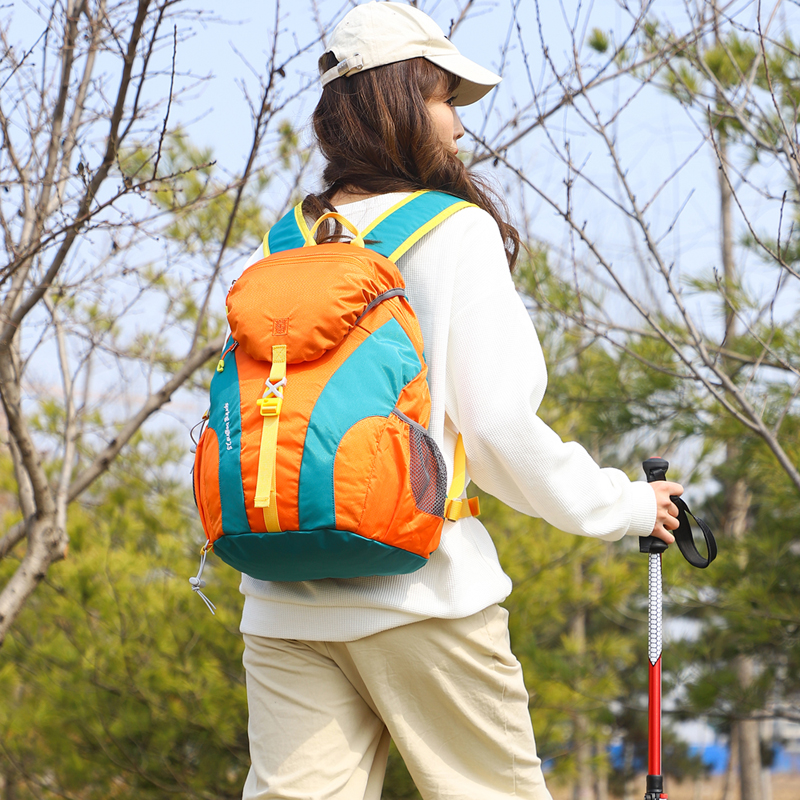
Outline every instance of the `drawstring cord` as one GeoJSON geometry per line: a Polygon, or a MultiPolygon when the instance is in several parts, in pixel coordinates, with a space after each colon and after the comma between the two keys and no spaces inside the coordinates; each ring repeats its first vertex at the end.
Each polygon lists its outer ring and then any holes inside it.
{"type": "Polygon", "coordinates": [[[206,582],[201,577],[203,572],[210,543],[206,543],[201,550],[201,557],[200,566],[197,575],[189,578],[189,582],[192,588],[192,591],[199,595],[213,615],[215,615],[215,606],[203,593],[201,589],[206,586],[206,582]]]}

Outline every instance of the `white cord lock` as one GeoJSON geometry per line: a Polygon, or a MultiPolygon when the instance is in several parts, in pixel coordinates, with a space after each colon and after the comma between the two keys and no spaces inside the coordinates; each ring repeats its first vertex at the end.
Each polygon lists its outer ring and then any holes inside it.
{"type": "Polygon", "coordinates": [[[201,560],[199,569],[197,575],[188,579],[193,591],[202,599],[210,611],[215,615],[215,606],[203,593],[201,589],[206,586],[206,582],[202,578],[202,574],[204,569],[209,545],[208,547],[208,542],[201,551],[201,560]]]}

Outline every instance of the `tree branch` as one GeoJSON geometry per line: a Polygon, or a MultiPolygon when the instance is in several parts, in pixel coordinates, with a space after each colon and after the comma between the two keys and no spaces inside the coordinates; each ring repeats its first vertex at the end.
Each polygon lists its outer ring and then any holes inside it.
{"type": "Polygon", "coordinates": [[[178,372],[157,392],[149,395],[138,411],[121,429],[115,438],[96,456],[91,465],[76,477],[69,489],[68,500],[72,501],[88,488],[97,478],[107,470],[111,462],[150,416],[168,402],[172,396],[197,369],[219,353],[224,343],[224,335],[216,340],[189,354],[178,372]]]}

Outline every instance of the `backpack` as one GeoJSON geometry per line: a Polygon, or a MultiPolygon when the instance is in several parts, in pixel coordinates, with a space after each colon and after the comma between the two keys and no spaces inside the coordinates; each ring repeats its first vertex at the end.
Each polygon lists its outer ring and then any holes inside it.
{"type": "Polygon", "coordinates": [[[195,453],[193,483],[196,502],[206,537],[199,574],[189,581],[199,594],[204,556],[212,549],[225,563],[259,580],[290,581],[402,574],[421,569],[439,543],[444,521],[478,514],[477,498],[458,500],[464,489],[466,455],[459,435],[453,481],[448,493],[443,457],[427,430],[430,402],[421,330],[405,295],[404,282],[395,262],[427,232],[469,203],[442,192],[420,191],[405,197],[360,233],[340,213],[325,213],[309,231],[300,205],[277,222],[264,239],[264,258],[248,267],[227,293],[226,310],[231,332],[210,384],[210,405],[195,453]],[[320,223],[335,217],[355,235],[350,241],[316,244],[314,236],[320,223]]]}

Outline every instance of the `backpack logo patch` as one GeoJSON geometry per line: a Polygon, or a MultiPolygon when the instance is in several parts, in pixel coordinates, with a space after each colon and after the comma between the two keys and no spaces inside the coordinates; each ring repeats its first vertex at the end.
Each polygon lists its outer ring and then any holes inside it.
{"type": "Polygon", "coordinates": [[[277,336],[280,335],[284,335],[288,334],[288,326],[289,322],[288,318],[282,318],[280,319],[275,319],[273,322],[273,335],[277,336]]]}
{"type": "Polygon", "coordinates": [[[229,451],[233,450],[233,446],[231,437],[230,420],[230,412],[229,403],[224,403],[224,430],[226,449],[229,451]]]}

